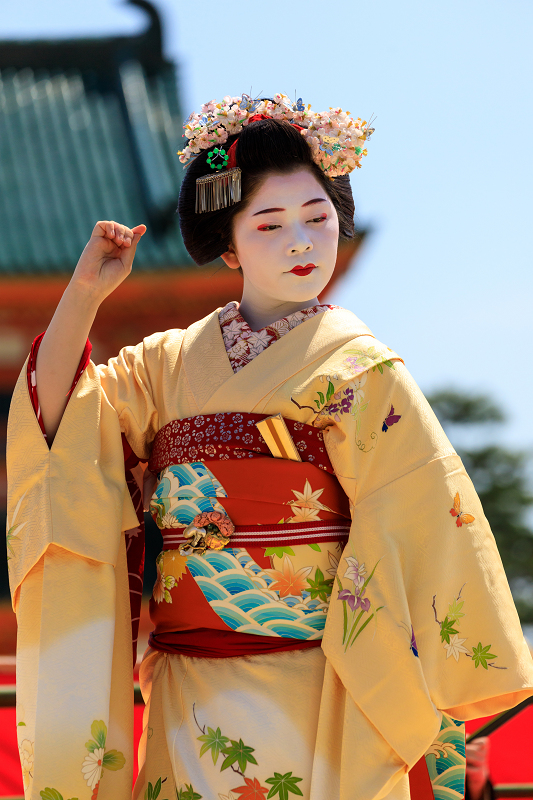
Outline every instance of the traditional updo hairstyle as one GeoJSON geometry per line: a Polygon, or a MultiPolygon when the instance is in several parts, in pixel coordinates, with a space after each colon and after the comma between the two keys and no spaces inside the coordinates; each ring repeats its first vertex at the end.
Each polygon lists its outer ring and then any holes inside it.
{"type": "Polygon", "coordinates": [[[242,169],[242,200],[226,208],[202,213],[195,213],[196,179],[213,173],[207,163],[208,150],[202,150],[187,167],[180,191],[178,209],[181,232],[186,249],[197,265],[201,266],[213,261],[227,251],[233,237],[233,220],[236,214],[243,210],[269,174],[288,174],[304,167],[310,170],[332,201],[339,219],[339,240],[351,239],[355,236],[354,215],[355,208],[348,174],[332,178],[327,177],[313,160],[310,148],[298,129],[285,120],[264,119],[252,122],[239,133],[228,137],[224,147],[226,153],[237,138],[236,155],[237,166],[242,169]]]}

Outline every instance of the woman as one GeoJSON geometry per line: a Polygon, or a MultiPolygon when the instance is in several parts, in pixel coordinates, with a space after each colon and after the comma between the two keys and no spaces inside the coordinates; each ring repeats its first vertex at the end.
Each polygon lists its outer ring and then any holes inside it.
{"type": "Polygon", "coordinates": [[[20,629],[18,730],[28,798],[126,798],[131,784],[131,684],[130,627],[137,615],[142,554],[142,495],[164,536],[150,611],[154,627],[140,673],[146,708],[135,798],[290,798],[345,800],[409,797],[410,770],[414,796],[462,797],[464,778],[464,720],[503,711],[533,694],[533,667],[494,542],[471,482],[400,357],[379,342],[352,313],[317,301],[334,269],[339,237],[353,237],[353,206],[347,173],[360,164],[369,127],[337,109],[319,115],[281,95],[255,103],[245,96],[207,104],[184,125],[189,144],[179,157],[189,164],[178,203],[186,248],[199,265],[221,256],[229,268],[243,270],[243,296],[188,328],[153,335],[99,368],[90,361],[86,339],[99,304],[130,272],[136,247],[146,228],[98,222],[46,334],[36,341],[16,389],[9,422],[11,580],[20,629]]]}

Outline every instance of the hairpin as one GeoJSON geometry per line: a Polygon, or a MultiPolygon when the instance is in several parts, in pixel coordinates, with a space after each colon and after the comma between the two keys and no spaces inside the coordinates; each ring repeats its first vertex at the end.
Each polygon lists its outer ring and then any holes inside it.
{"type": "Polygon", "coordinates": [[[219,170],[226,166],[228,161],[229,157],[226,151],[222,148],[215,148],[209,152],[206,160],[210,167],[213,169],[219,170]],[[220,163],[212,163],[218,159],[221,159],[220,163]]]}
{"type": "Polygon", "coordinates": [[[203,213],[221,209],[240,202],[241,198],[241,171],[239,167],[235,167],[231,169],[226,169],[221,172],[205,176],[197,179],[196,184],[196,202],[195,209],[196,213],[203,213]]]}
{"type": "Polygon", "coordinates": [[[369,122],[351,117],[350,112],[345,112],[340,108],[332,108],[324,112],[312,112],[310,104],[304,105],[302,97],[293,102],[284,94],[278,94],[273,97],[253,100],[247,93],[237,97],[226,96],[221,103],[213,100],[203,105],[200,113],[192,113],[184,125],[184,136],[188,141],[187,146],[178,153],[180,160],[185,166],[201,151],[216,145],[208,154],[207,163],[216,174],[197,179],[196,211],[200,213],[222,208],[241,201],[240,172],[222,146],[230,135],[240,133],[253,116],[259,115],[278,120],[286,120],[299,127],[311,150],[313,159],[329,178],[344,175],[361,166],[362,158],[368,154],[364,145],[374,132],[373,117],[369,122]]]}

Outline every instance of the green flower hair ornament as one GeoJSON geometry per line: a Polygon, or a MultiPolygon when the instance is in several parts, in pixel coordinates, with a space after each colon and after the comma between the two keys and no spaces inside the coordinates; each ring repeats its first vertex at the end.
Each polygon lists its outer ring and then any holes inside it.
{"type": "Polygon", "coordinates": [[[219,170],[226,167],[229,157],[227,153],[224,148],[215,148],[209,152],[206,160],[209,165],[211,169],[219,170]],[[213,161],[217,160],[220,159],[219,163],[213,163],[213,161]]]}

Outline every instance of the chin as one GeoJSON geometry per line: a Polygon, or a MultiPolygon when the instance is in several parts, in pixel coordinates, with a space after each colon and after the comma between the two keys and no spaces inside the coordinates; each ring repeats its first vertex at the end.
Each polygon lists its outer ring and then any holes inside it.
{"type": "Polygon", "coordinates": [[[315,298],[322,292],[327,285],[327,282],[313,280],[315,281],[304,283],[306,278],[299,278],[302,282],[302,286],[293,286],[286,294],[286,300],[296,302],[306,302],[315,298]]]}

